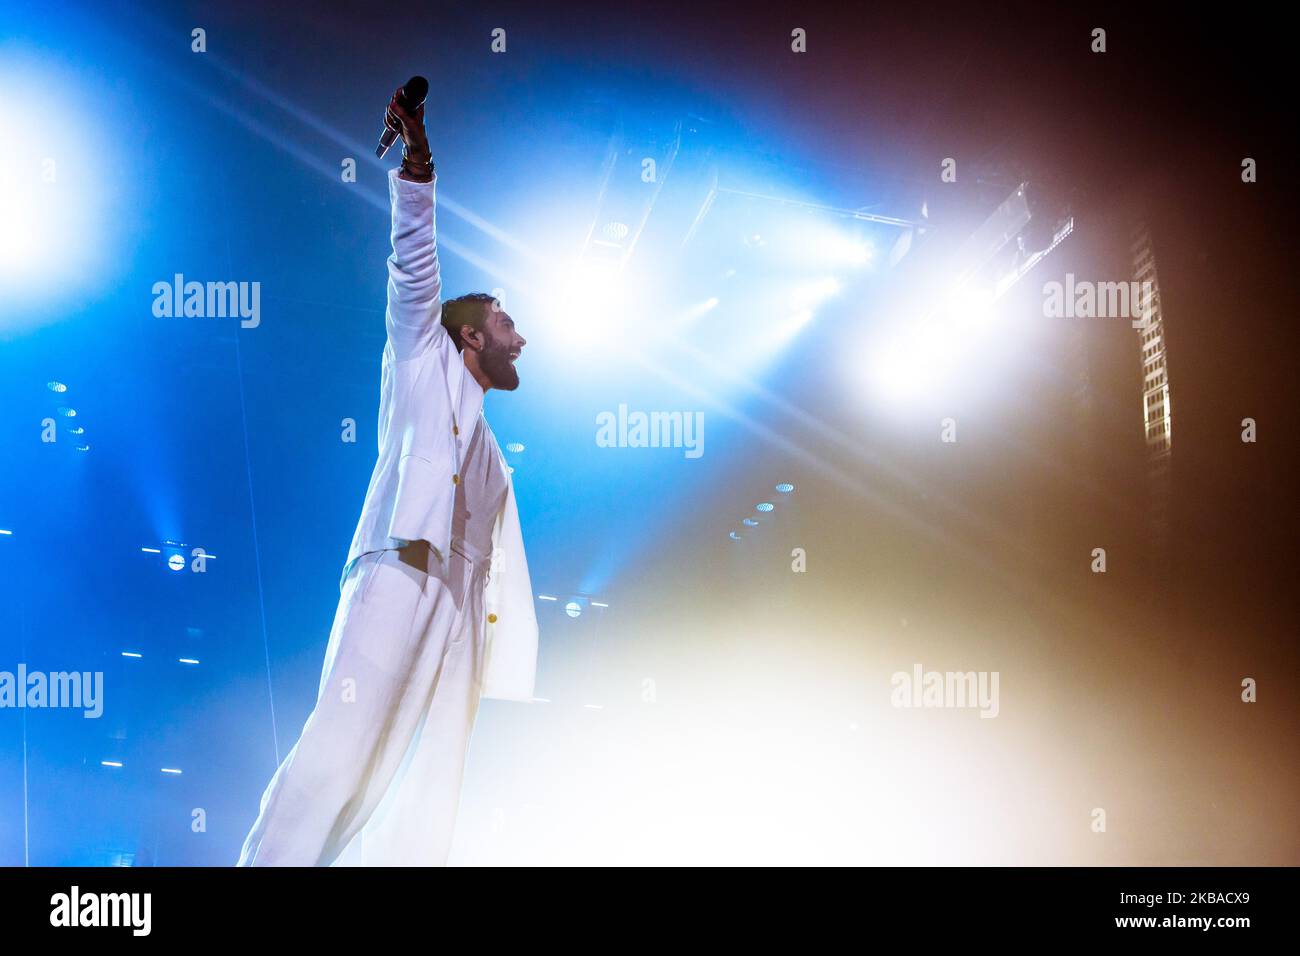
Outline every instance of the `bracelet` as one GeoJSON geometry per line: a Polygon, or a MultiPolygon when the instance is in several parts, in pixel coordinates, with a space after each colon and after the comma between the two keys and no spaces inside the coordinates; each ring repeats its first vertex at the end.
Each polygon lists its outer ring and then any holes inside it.
{"type": "MultiPolygon", "coordinates": [[[[402,164],[404,168],[408,165],[419,167],[427,167],[427,171],[431,173],[434,171],[435,167],[430,156],[430,161],[423,161],[415,160],[410,157],[404,143],[402,155],[402,164]]],[[[422,172],[422,170],[410,170],[413,172],[422,172]]]]}

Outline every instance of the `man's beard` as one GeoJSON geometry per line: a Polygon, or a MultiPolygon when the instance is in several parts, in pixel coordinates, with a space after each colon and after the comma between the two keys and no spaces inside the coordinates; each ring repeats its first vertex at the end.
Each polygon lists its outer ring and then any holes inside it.
{"type": "Polygon", "coordinates": [[[515,390],[519,384],[519,376],[510,358],[510,351],[508,347],[500,346],[489,340],[479,354],[479,364],[493,388],[508,391],[515,390]]]}

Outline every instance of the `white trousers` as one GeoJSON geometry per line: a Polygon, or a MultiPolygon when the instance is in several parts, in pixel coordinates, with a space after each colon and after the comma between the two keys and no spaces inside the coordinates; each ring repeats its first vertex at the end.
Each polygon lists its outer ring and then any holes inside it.
{"type": "Polygon", "coordinates": [[[485,628],[483,597],[486,563],[452,549],[446,572],[426,572],[427,549],[367,553],[356,560],[344,583],[324,662],[317,701],[297,743],[282,762],[262,796],[259,815],[245,841],[238,865],[320,866],[326,865],[423,866],[444,864],[450,851],[466,755],[481,692],[485,628]]]}

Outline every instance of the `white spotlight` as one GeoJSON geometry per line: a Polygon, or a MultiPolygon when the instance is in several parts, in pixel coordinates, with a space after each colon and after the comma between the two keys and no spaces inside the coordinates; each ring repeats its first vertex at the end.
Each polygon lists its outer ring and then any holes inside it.
{"type": "Polygon", "coordinates": [[[803,283],[795,287],[791,292],[790,303],[796,310],[812,310],[841,291],[840,281],[831,275],[809,282],[803,283]]]}
{"type": "Polygon", "coordinates": [[[625,285],[617,259],[586,257],[574,263],[563,276],[555,301],[560,310],[551,317],[571,333],[575,319],[587,323],[584,334],[575,339],[608,341],[617,338],[625,311],[625,285]]]}
{"type": "Polygon", "coordinates": [[[992,290],[973,286],[964,286],[955,290],[950,294],[947,305],[948,315],[954,323],[968,325],[981,326],[990,321],[993,316],[994,296],[992,290]]]}
{"type": "Polygon", "coordinates": [[[919,395],[930,382],[933,369],[928,363],[925,354],[911,342],[898,341],[885,348],[877,357],[872,367],[872,381],[879,394],[888,401],[901,402],[910,400],[919,395]]]}

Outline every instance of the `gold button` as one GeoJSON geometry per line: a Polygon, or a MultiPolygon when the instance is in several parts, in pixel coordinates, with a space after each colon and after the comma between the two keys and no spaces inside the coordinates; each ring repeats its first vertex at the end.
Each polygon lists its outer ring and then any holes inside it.
{"type": "Polygon", "coordinates": [[[453,484],[458,484],[459,482],[459,476],[458,474],[454,474],[452,480],[453,480],[453,484]]]}
{"type": "Polygon", "coordinates": [[[491,612],[488,616],[488,623],[496,623],[497,619],[497,615],[491,612]]]}

